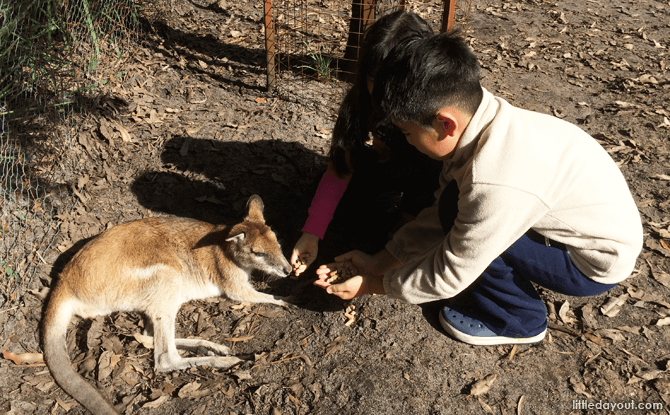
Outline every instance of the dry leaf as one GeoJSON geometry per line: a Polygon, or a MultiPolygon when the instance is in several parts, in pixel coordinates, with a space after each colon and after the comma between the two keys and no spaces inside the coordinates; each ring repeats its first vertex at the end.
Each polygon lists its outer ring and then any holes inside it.
{"type": "Polygon", "coordinates": [[[492,408],[488,405],[479,397],[478,396],[478,400],[482,408],[486,413],[490,414],[494,414],[494,412],[492,408]]]}
{"type": "Polygon", "coordinates": [[[630,296],[627,294],[623,294],[618,297],[610,297],[600,309],[603,314],[609,317],[613,317],[617,315],[620,311],[621,307],[626,301],[630,296]]]}
{"type": "Polygon", "coordinates": [[[139,382],[134,379],[130,378],[131,377],[124,375],[126,374],[121,374],[120,376],[122,380],[124,380],[126,383],[132,387],[133,387],[137,386],[139,382]]]}
{"type": "Polygon", "coordinates": [[[263,97],[259,97],[255,99],[255,103],[256,102],[260,104],[265,104],[267,101],[267,99],[263,97]]]}
{"type": "Polygon", "coordinates": [[[652,383],[655,389],[662,395],[670,395],[670,381],[666,379],[657,379],[652,383]]]}
{"type": "Polygon", "coordinates": [[[302,406],[299,401],[299,400],[289,393],[288,396],[293,402],[296,406],[300,407],[302,406]]]}
{"type": "Polygon", "coordinates": [[[120,360],[120,355],[115,355],[112,350],[105,350],[100,356],[98,363],[98,380],[100,381],[108,377],[112,372],[120,360]]]}
{"type": "Polygon", "coordinates": [[[239,310],[250,306],[252,304],[248,302],[242,302],[242,303],[234,305],[231,305],[229,308],[233,310],[239,310]]]}
{"type": "Polygon", "coordinates": [[[145,121],[150,124],[162,123],[161,122],[163,121],[159,118],[158,114],[155,109],[151,109],[149,115],[148,119],[146,118],[145,117],[145,121]]]}
{"type": "Polygon", "coordinates": [[[566,300],[561,306],[559,310],[559,316],[565,325],[566,324],[576,324],[579,322],[578,321],[575,317],[574,313],[570,310],[570,306],[568,301],[566,300]]]}
{"type": "Polygon", "coordinates": [[[40,374],[33,376],[31,375],[23,376],[23,380],[37,389],[44,393],[48,393],[55,385],[53,378],[48,373],[42,372],[40,374]]]}
{"type": "Polygon", "coordinates": [[[574,391],[585,396],[589,399],[593,399],[593,395],[589,393],[586,387],[583,382],[579,381],[576,377],[570,377],[570,382],[573,387],[574,391]]]}
{"type": "Polygon", "coordinates": [[[658,82],[656,78],[652,76],[647,74],[644,74],[639,77],[639,81],[643,84],[648,84],[646,83],[654,84],[658,84],[658,82]]]}
{"type": "Polygon", "coordinates": [[[620,326],[615,329],[620,331],[638,335],[640,334],[640,328],[642,327],[636,326],[620,326]]]}
{"type": "Polygon", "coordinates": [[[145,348],[149,349],[153,349],[154,347],[154,341],[152,336],[149,336],[138,333],[133,333],[133,337],[145,347],[145,348]]]}
{"type": "Polygon", "coordinates": [[[599,336],[611,339],[613,341],[624,341],[626,340],[619,330],[613,329],[601,329],[596,331],[596,332],[599,336]]]}
{"type": "Polygon", "coordinates": [[[618,100],[614,102],[620,107],[623,108],[636,107],[636,105],[634,104],[629,103],[624,101],[620,101],[618,100]]]}
{"type": "Polygon", "coordinates": [[[284,311],[282,308],[278,307],[271,308],[262,306],[257,311],[256,309],[256,314],[268,318],[279,318],[283,316],[284,315],[284,311]]]}
{"type": "Polygon", "coordinates": [[[597,321],[595,317],[594,308],[590,302],[581,307],[582,319],[582,324],[587,327],[594,329],[598,327],[597,321]]]}
{"type": "Polygon", "coordinates": [[[594,343],[604,347],[606,346],[599,337],[587,332],[586,332],[582,335],[594,343]]]}
{"type": "Polygon", "coordinates": [[[167,381],[163,383],[163,386],[161,390],[163,394],[167,395],[168,396],[172,395],[176,388],[173,384],[167,381]]]}
{"type": "Polygon", "coordinates": [[[483,379],[476,382],[471,386],[469,396],[478,396],[487,393],[497,378],[497,374],[490,374],[483,379]]]}
{"type": "Polygon", "coordinates": [[[326,353],[324,357],[328,356],[330,354],[335,353],[340,350],[342,343],[346,340],[346,336],[339,336],[332,342],[328,345],[326,349],[326,353]]]}
{"type": "Polygon", "coordinates": [[[56,398],[57,405],[61,407],[67,412],[72,408],[78,404],[77,402],[73,400],[74,401],[65,402],[60,399],[61,398],[56,398]]]}
{"type": "Polygon", "coordinates": [[[77,181],[77,188],[80,190],[87,184],[89,183],[90,179],[88,175],[84,175],[84,176],[79,177],[77,181]]]}
{"type": "Polygon", "coordinates": [[[659,319],[656,323],[657,326],[666,326],[670,325],[670,317],[664,317],[666,318],[659,319]]]}
{"type": "Polygon", "coordinates": [[[185,385],[179,390],[178,395],[181,399],[187,398],[191,398],[201,386],[201,384],[195,381],[189,383],[185,385]]]}
{"type": "Polygon", "coordinates": [[[31,364],[32,363],[44,363],[43,355],[40,353],[25,353],[17,354],[9,352],[2,350],[2,355],[4,359],[11,360],[17,365],[25,363],[31,364]]]}
{"type": "Polygon", "coordinates": [[[233,337],[225,337],[224,339],[225,341],[234,342],[242,342],[250,340],[254,338],[254,335],[247,335],[249,336],[233,337]]]}
{"type": "Polygon", "coordinates": [[[246,370],[241,370],[239,371],[233,372],[232,375],[237,377],[240,380],[248,380],[252,379],[252,375],[251,375],[250,371],[246,370]]]}
{"type": "Polygon", "coordinates": [[[512,360],[514,356],[515,355],[518,348],[518,345],[515,344],[512,348],[509,354],[508,360],[512,360]]]}
{"type": "Polygon", "coordinates": [[[114,123],[115,128],[119,131],[120,134],[123,142],[132,142],[132,139],[129,133],[123,126],[118,123],[114,123]]]}
{"type": "Polygon", "coordinates": [[[198,127],[190,128],[186,128],[186,130],[185,130],[188,136],[189,136],[192,138],[197,138],[197,133],[201,130],[202,126],[196,126],[198,127]]]}
{"type": "Polygon", "coordinates": [[[142,407],[142,408],[146,408],[155,409],[159,407],[169,399],[169,395],[163,395],[153,401],[145,403],[142,407]]]}
{"type": "Polygon", "coordinates": [[[649,260],[647,258],[646,262],[650,268],[653,278],[658,282],[666,287],[670,288],[670,275],[664,272],[659,269],[654,268],[649,260]]]}
{"type": "Polygon", "coordinates": [[[315,131],[316,129],[315,135],[321,138],[328,139],[330,136],[330,132],[319,125],[315,125],[315,131]]]}
{"type": "Polygon", "coordinates": [[[649,177],[661,180],[670,181],[670,175],[660,174],[650,174],[649,177]]]}
{"type": "Polygon", "coordinates": [[[659,370],[655,369],[642,369],[635,374],[635,375],[639,377],[644,380],[649,381],[660,378],[664,375],[664,371],[659,370]]]}

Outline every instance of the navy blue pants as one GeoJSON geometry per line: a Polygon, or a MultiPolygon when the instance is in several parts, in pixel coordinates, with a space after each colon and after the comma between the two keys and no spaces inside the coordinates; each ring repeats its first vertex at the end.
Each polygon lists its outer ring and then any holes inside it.
{"type": "MultiPolygon", "coordinates": [[[[548,247],[543,238],[532,230],[519,239],[489,265],[482,275],[469,287],[455,298],[453,308],[469,317],[477,319],[498,335],[509,337],[529,337],[541,333],[547,326],[547,318],[546,309],[532,283],[562,294],[577,296],[590,296],[600,294],[616,286],[616,284],[600,284],[586,277],[575,267],[563,245],[553,243],[548,247]]],[[[441,194],[439,205],[439,213],[443,230],[447,233],[451,230],[457,214],[458,190],[454,181],[441,194]]]]}

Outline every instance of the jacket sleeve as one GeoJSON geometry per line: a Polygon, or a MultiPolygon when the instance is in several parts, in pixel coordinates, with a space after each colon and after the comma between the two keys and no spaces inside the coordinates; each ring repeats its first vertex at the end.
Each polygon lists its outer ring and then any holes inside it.
{"type": "Polygon", "coordinates": [[[445,234],[442,229],[438,213],[438,205],[436,204],[422,210],[416,218],[399,229],[394,236],[386,245],[386,249],[397,259],[402,263],[410,262],[415,258],[423,256],[443,241],[445,234]]]}
{"type": "Polygon", "coordinates": [[[453,297],[466,288],[480,276],[490,264],[496,258],[527,231],[541,217],[548,212],[548,207],[536,196],[522,190],[496,185],[481,184],[474,186],[470,184],[468,188],[462,189],[459,201],[459,212],[453,228],[448,234],[439,238],[440,225],[436,206],[421,215],[410,229],[403,229],[402,241],[393,241],[387,245],[389,252],[402,262],[401,266],[386,273],[384,277],[384,286],[387,295],[412,303],[421,303],[453,297]]]}

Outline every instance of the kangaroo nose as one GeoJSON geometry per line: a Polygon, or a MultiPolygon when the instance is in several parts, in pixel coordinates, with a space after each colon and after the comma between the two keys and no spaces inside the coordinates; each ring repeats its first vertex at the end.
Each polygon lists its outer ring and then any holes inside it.
{"type": "Polygon", "coordinates": [[[290,275],[293,270],[293,268],[288,261],[285,261],[283,265],[284,276],[286,276],[290,275]]]}

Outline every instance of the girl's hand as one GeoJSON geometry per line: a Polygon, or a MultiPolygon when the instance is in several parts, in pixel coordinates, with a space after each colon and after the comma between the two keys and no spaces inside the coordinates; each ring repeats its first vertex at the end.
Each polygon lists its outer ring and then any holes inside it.
{"type": "Polygon", "coordinates": [[[318,246],[319,238],[311,233],[304,232],[300,239],[296,243],[291,254],[290,262],[293,267],[296,276],[298,276],[302,273],[313,263],[317,256],[318,252],[318,246]]]}

